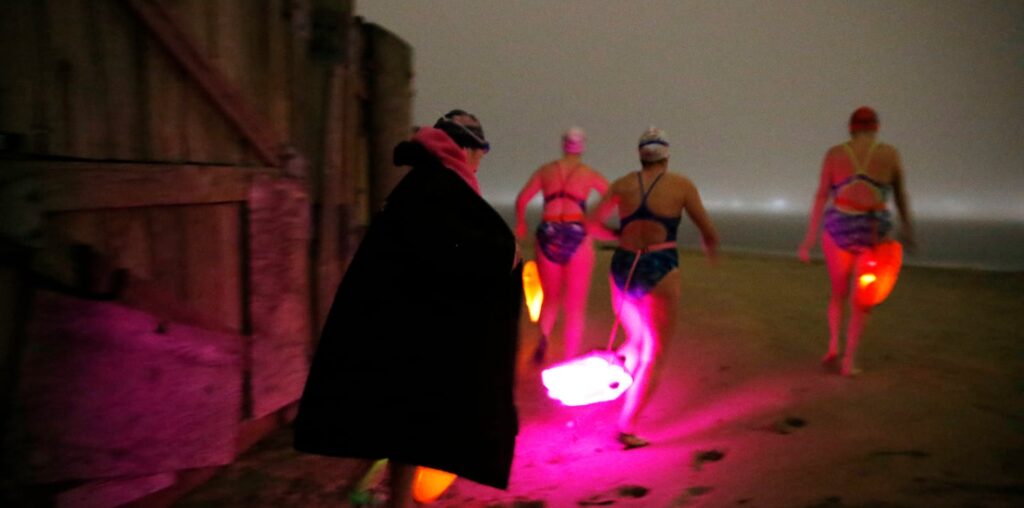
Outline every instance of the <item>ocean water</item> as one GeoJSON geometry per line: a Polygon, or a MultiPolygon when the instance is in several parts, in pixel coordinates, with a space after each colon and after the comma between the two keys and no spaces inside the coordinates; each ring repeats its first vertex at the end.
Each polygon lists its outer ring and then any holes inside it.
{"type": "MultiPolygon", "coordinates": [[[[915,217],[917,252],[907,253],[904,261],[906,265],[977,269],[992,271],[1024,271],[1024,221],[915,217]]],[[[727,253],[753,253],[794,257],[805,232],[806,215],[775,213],[750,213],[709,210],[709,214],[719,233],[722,252],[727,253]]],[[[695,227],[684,218],[679,233],[679,243],[684,250],[699,250],[699,235],[695,227]]],[[[514,225],[514,208],[509,205],[497,205],[497,209],[510,225],[514,225]]],[[[531,208],[526,215],[532,230],[539,221],[540,210],[531,208]]],[[[821,257],[820,248],[816,248],[811,255],[821,257]]]]}

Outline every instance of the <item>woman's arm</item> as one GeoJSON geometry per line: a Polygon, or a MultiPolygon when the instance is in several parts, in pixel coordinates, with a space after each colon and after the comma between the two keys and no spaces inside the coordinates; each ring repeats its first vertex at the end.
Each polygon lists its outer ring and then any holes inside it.
{"type": "Polygon", "coordinates": [[[602,174],[590,168],[591,176],[589,183],[590,189],[592,189],[602,196],[606,194],[609,188],[609,183],[602,174]]]}
{"type": "Polygon", "coordinates": [[[717,232],[704,207],[698,190],[694,184],[688,180],[684,180],[686,187],[686,193],[684,205],[684,209],[691,220],[699,230],[702,238],[702,243],[706,256],[712,261],[717,260],[717,249],[719,241],[717,232]]]}
{"type": "Polygon", "coordinates": [[[516,201],[516,223],[515,232],[516,238],[521,239],[526,236],[527,232],[526,215],[526,209],[529,202],[536,194],[542,190],[542,182],[540,175],[543,167],[536,170],[530,179],[517,196],[516,201]]]}
{"type": "Polygon", "coordinates": [[[588,233],[598,240],[607,241],[617,241],[619,237],[618,233],[614,230],[608,227],[605,222],[618,207],[620,199],[613,184],[603,195],[601,200],[591,213],[587,216],[587,225],[588,233]]]}
{"type": "Polygon", "coordinates": [[[817,240],[817,234],[820,229],[821,219],[824,207],[828,197],[829,189],[831,184],[830,163],[830,157],[828,153],[823,161],[819,181],[819,185],[815,194],[808,218],[808,226],[804,239],[798,249],[798,255],[800,260],[806,263],[809,262],[811,249],[817,240]]]}
{"type": "Polygon", "coordinates": [[[910,251],[916,250],[916,242],[912,222],[909,201],[906,195],[903,169],[898,152],[894,149],[893,185],[895,204],[900,217],[900,226],[899,237],[910,251]]]}

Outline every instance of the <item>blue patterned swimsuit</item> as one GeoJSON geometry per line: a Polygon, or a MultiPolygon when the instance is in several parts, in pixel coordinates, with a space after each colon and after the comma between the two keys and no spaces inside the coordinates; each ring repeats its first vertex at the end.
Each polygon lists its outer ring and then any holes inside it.
{"type": "MultiPolygon", "coordinates": [[[[586,209],[586,199],[561,190],[544,196],[545,204],[557,199],[568,199],[576,202],[580,209],[580,213],[564,215],[563,217],[571,217],[575,220],[545,220],[540,223],[536,231],[536,239],[541,252],[545,258],[559,265],[565,265],[571,260],[576,251],[586,238],[587,232],[585,225],[582,219],[586,209]]],[[[563,189],[572,173],[579,166],[575,166],[562,180],[563,189]]]]}
{"type": "Polygon", "coordinates": [[[848,143],[844,147],[855,169],[855,174],[832,186],[830,192],[832,201],[824,213],[824,228],[837,245],[844,250],[855,253],[871,248],[887,236],[892,227],[890,212],[884,207],[890,186],[877,181],[865,173],[876,145],[872,145],[863,164],[858,163],[848,143]],[[867,183],[875,193],[881,206],[875,209],[861,210],[844,202],[837,194],[843,188],[858,182],[867,183]]]}

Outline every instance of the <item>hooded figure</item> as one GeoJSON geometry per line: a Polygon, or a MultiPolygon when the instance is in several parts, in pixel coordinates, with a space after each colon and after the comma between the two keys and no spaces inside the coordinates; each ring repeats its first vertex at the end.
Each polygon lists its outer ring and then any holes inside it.
{"type": "Polygon", "coordinates": [[[489,147],[475,117],[457,109],[394,148],[394,164],[412,166],[375,216],[339,287],[321,336],[295,422],[295,446],[299,451],[331,456],[379,459],[440,469],[495,488],[507,488],[518,425],[513,390],[520,306],[522,301],[521,272],[514,236],[500,215],[478,193],[474,165],[466,155],[478,159],[489,147]]]}

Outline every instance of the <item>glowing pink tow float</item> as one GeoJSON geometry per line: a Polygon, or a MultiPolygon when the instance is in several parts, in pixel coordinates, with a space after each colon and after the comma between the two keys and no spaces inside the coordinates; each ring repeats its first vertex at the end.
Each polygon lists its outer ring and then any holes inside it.
{"type": "Polygon", "coordinates": [[[623,366],[621,358],[611,351],[597,350],[550,367],[542,372],[542,381],[548,392],[548,396],[566,406],[579,406],[608,401],[616,399],[632,385],[633,379],[623,366]]]}

